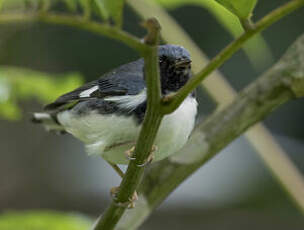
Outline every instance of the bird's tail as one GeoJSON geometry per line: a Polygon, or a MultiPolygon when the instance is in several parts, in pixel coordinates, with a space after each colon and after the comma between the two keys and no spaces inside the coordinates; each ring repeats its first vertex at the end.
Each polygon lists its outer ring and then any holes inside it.
{"type": "Polygon", "coordinates": [[[34,113],[32,119],[30,120],[34,123],[41,124],[45,127],[47,131],[54,131],[60,133],[64,133],[64,129],[55,118],[48,113],[34,113]]]}

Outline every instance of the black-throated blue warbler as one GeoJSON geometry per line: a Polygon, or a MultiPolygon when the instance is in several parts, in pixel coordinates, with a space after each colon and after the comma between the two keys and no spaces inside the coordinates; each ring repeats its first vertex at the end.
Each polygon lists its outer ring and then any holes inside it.
{"type": "MultiPolygon", "coordinates": [[[[128,161],[124,153],[133,146],[134,146],[139,133],[146,109],[147,92],[144,77],[144,59],[138,59],[138,60],[121,66],[104,75],[97,80],[88,83],[68,93],[61,96],[54,102],[45,106],[43,113],[34,113],[34,121],[42,123],[47,129],[62,132],[67,132],[85,143],[88,154],[97,154],[102,156],[106,160],[115,164],[126,164],[128,161]]],[[[197,109],[197,104],[194,93],[187,97],[177,110],[170,114],[165,116],[161,124],[155,140],[154,162],[167,157],[179,150],[187,141],[190,134],[194,126],[197,109]]],[[[190,55],[187,50],[180,46],[174,45],[163,45],[158,48],[159,63],[161,82],[161,91],[163,96],[178,91],[188,80],[191,76],[191,62],[190,55]]]]}

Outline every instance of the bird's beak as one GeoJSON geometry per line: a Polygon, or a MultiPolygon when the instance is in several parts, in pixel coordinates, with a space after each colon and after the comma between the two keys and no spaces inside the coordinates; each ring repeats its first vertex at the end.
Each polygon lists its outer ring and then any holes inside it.
{"type": "Polygon", "coordinates": [[[175,66],[176,68],[183,67],[189,67],[191,63],[191,60],[187,59],[182,59],[184,60],[179,60],[175,62],[175,66]]]}

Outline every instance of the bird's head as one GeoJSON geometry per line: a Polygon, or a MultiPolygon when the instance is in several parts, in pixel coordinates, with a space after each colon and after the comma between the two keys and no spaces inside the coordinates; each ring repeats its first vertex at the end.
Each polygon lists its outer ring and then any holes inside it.
{"type": "Polygon", "coordinates": [[[191,60],[189,52],[184,48],[180,46],[174,45],[161,45],[158,50],[160,70],[161,79],[162,93],[165,94],[178,91],[188,80],[191,76],[191,60]]]}

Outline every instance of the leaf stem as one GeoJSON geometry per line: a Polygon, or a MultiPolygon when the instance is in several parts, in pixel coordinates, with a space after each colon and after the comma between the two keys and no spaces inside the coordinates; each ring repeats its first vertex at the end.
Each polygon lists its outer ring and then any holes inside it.
{"type": "Polygon", "coordinates": [[[197,74],[189,80],[185,86],[180,89],[177,93],[170,95],[163,100],[163,107],[162,111],[166,114],[173,112],[194,89],[213,71],[219,67],[229,58],[241,48],[243,44],[255,35],[268,27],[290,13],[304,5],[304,0],[293,0],[274,10],[270,13],[257,22],[252,29],[247,31],[237,39],[232,42],[210,61],[208,65],[204,68],[197,74]]]}
{"type": "Polygon", "coordinates": [[[250,18],[245,18],[247,19],[239,19],[242,26],[245,31],[249,31],[254,29],[255,25],[254,24],[250,18]]]}

